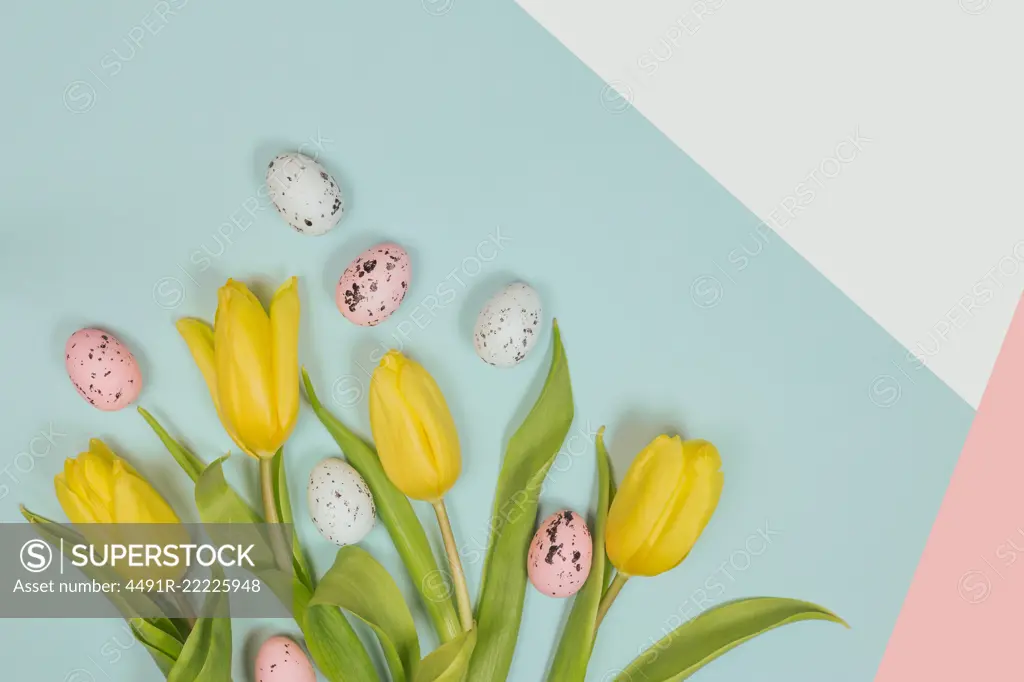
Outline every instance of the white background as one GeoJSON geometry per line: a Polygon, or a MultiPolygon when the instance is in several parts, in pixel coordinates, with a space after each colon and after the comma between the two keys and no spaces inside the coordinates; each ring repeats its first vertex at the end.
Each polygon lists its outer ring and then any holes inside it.
{"type": "Polygon", "coordinates": [[[1024,227],[1015,204],[1024,176],[1020,161],[1024,143],[1024,99],[1021,94],[1023,4],[1013,0],[923,0],[846,2],[735,0],[519,0],[519,4],[615,89],[595,94],[612,113],[632,104],[967,401],[976,408],[1024,284],[1024,227]]]}

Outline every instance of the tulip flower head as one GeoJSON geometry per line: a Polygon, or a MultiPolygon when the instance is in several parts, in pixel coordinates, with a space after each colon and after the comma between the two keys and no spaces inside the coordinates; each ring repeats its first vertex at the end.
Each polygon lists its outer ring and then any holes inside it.
{"type": "MultiPolygon", "coordinates": [[[[189,535],[170,505],[132,466],[118,456],[99,439],[91,439],[88,451],[65,460],[64,470],[55,477],[55,491],[60,504],[69,519],[93,546],[93,552],[103,553],[108,546],[148,542],[171,545],[181,545],[189,542],[189,535]],[[146,524],[133,529],[136,524],[146,524]]],[[[118,565],[116,571],[127,580],[177,578],[185,572],[184,562],[173,566],[133,567],[127,564],[118,565]]]]}
{"type": "Polygon", "coordinates": [[[268,314],[253,293],[242,283],[230,279],[219,291],[214,327],[201,320],[189,318],[179,320],[177,326],[204,378],[223,426],[235,443],[245,452],[256,457],[271,457],[282,447],[295,426],[299,406],[298,335],[300,308],[296,278],[292,277],[274,293],[268,314]]]}
{"type": "Polygon", "coordinates": [[[608,557],[619,572],[628,576],[654,576],[676,567],[690,552],[715,510],[723,487],[720,456],[715,446],[704,440],[683,441],[677,436],[659,435],[635,459],[618,490],[608,513],[605,538],[608,557]]]}
{"type": "Polygon", "coordinates": [[[180,524],[180,520],[162,496],[124,460],[119,457],[99,439],[89,441],[89,450],[65,461],[64,470],[55,477],[55,487],[58,500],[70,521],[75,524],[106,523],[180,524]]]}
{"type": "Polygon", "coordinates": [[[436,503],[453,486],[461,471],[460,447],[454,421],[438,385],[423,367],[393,349],[380,362],[372,377],[370,388],[370,410],[371,428],[381,462],[390,480],[408,497],[436,503]]]}

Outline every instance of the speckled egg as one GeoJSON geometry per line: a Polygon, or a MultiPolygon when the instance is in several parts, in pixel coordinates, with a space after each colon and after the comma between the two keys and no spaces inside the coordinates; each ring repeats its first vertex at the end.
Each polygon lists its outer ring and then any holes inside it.
{"type": "Polygon", "coordinates": [[[521,362],[535,345],[542,329],[543,313],[539,295],[532,287],[523,283],[511,283],[498,292],[481,308],[474,330],[474,346],[479,357],[490,364],[501,367],[513,366],[521,362]]]}
{"type": "Polygon", "coordinates": [[[388,242],[370,248],[359,256],[344,270],[336,289],[336,303],[342,314],[350,321],[361,326],[374,326],[382,322],[396,311],[404,298],[411,281],[411,261],[406,251],[398,245],[388,242]]]}
{"type": "Polygon", "coordinates": [[[275,157],[269,164],[266,179],[269,198],[282,216],[295,230],[303,234],[318,236],[326,233],[335,227],[344,213],[345,205],[339,185],[323,166],[313,159],[300,153],[285,153],[275,157]]]}
{"type": "Polygon", "coordinates": [[[535,588],[545,594],[559,598],[572,596],[581,589],[590,573],[593,548],[591,534],[581,516],[571,510],[562,510],[551,515],[542,522],[531,543],[528,558],[528,575],[535,588]]]}
{"type": "Polygon", "coordinates": [[[277,636],[267,639],[261,646],[256,657],[255,670],[255,682],[316,682],[316,675],[313,667],[305,653],[299,645],[289,638],[282,636],[277,636]]]}
{"type": "Polygon", "coordinates": [[[142,379],[138,364],[130,351],[114,335],[102,330],[89,328],[77,331],[68,340],[65,347],[66,369],[70,379],[82,397],[95,407],[104,411],[115,411],[124,408],[137,398],[142,388],[142,379]]]}
{"type": "Polygon", "coordinates": [[[340,546],[358,543],[372,530],[375,522],[375,504],[369,488],[358,472],[345,461],[337,458],[328,458],[317,464],[311,473],[307,490],[307,500],[309,512],[316,528],[324,538],[340,546]]]}

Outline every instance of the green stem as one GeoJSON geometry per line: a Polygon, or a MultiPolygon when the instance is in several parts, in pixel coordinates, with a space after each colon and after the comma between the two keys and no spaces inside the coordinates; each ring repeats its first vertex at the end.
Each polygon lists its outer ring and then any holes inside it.
{"type": "Polygon", "coordinates": [[[474,621],[467,583],[451,525],[443,499],[433,504],[440,528],[452,576],[461,623],[464,630],[469,632],[474,626],[474,621]]]}
{"type": "Polygon", "coordinates": [[[265,520],[271,526],[268,530],[270,536],[271,546],[278,567],[286,573],[290,573],[293,569],[290,550],[281,531],[280,525],[281,521],[274,490],[273,457],[259,457],[259,464],[260,479],[265,520]]]}
{"type": "Polygon", "coordinates": [[[599,608],[595,624],[595,631],[599,628],[606,614],[614,601],[631,576],[618,572],[602,598],[599,608]]]}

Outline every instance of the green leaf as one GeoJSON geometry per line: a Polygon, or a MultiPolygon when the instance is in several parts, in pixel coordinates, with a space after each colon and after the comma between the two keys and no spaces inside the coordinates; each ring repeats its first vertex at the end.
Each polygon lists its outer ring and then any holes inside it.
{"type": "MultiPolygon", "coordinates": [[[[321,671],[332,682],[359,682],[378,679],[371,660],[348,620],[337,610],[316,609],[309,612],[308,607],[314,587],[310,579],[298,570],[300,558],[292,557],[296,569],[294,579],[291,584],[292,595],[291,604],[296,621],[306,638],[310,652],[321,671]]],[[[223,464],[228,455],[215,461],[204,470],[196,484],[196,500],[202,520],[207,523],[264,523],[264,519],[247,504],[228,484],[223,472],[223,464]]],[[[275,589],[275,581],[267,581],[278,596],[283,596],[281,589],[275,589]]],[[[279,505],[282,498],[278,493],[277,500],[279,505]]],[[[298,546],[294,545],[293,550],[299,553],[298,546]]],[[[269,573],[261,571],[261,578],[269,573]]],[[[290,509],[287,518],[291,518],[290,509]]]]}
{"type": "Polygon", "coordinates": [[[555,658],[548,676],[549,682],[583,682],[585,677],[597,630],[597,614],[605,587],[605,564],[610,565],[605,556],[604,539],[605,526],[611,493],[609,457],[603,440],[604,426],[598,430],[596,442],[598,478],[598,498],[596,520],[592,528],[593,548],[593,561],[587,581],[574,598],[573,607],[562,634],[555,658]]]}
{"type": "Polygon", "coordinates": [[[154,431],[179,465],[195,483],[206,466],[203,462],[180,443],[172,438],[153,416],[146,410],[140,406],[137,410],[154,431]]]}
{"type": "MultiPolygon", "coordinates": [[[[174,665],[167,675],[167,682],[224,682],[231,679],[231,659],[232,647],[230,617],[205,617],[197,620],[174,665]]],[[[213,592],[206,595],[203,613],[228,613],[228,594],[223,592],[213,592]]],[[[213,576],[222,577],[224,573],[216,568],[213,576]]]]}
{"type": "MultiPolygon", "coordinates": [[[[31,523],[38,534],[55,548],[64,548],[64,554],[70,557],[70,548],[76,545],[89,543],[82,535],[65,526],[33,512],[22,506],[21,510],[23,517],[31,523]]],[[[107,598],[127,621],[142,614],[165,613],[158,602],[147,592],[123,592],[106,592],[107,598]]],[[[82,567],[82,572],[88,577],[103,582],[118,582],[124,579],[112,573],[108,568],[92,567],[82,567]]]]}
{"type": "MultiPolygon", "coordinates": [[[[118,593],[110,592],[106,596],[129,624],[134,636],[144,645],[161,671],[166,676],[177,660],[192,629],[184,619],[160,617],[139,618],[137,614],[160,612],[160,605],[145,592],[118,593]]],[[[85,538],[75,531],[33,512],[22,506],[21,511],[26,520],[33,524],[37,533],[55,547],[64,547],[66,555],[70,546],[87,543],[85,538]]],[[[112,582],[120,579],[116,577],[106,578],[108,571],[96,568],[83,568],[83,572],[88,576],[104,582],[112,582]]]]}
{"type": "Polygon", "coordinates": [[[334,416],[318,399],[307,372],[303,369],[302,376],[307,398],[318,418],[337,443],[348,461],[360,474],[371,489],[379,517],[387,529],[400,556],[422,599],[423,604],[442,642],[452,641],[462,630],[452,598],[452,593],[444,583],[443,576],[422,525],[407,497],[393,485],[386,474],[375,450],[334,416]]]}
{"type": "Polygon", "coordinates": [[[708,610],[677,628],[642,654],[615,678],[615,682],[628,682],[632,680],[643,680],[647,682],[678,682],[686,679],[702,667],[737,646],[765,632],[787,624],[805,620],[826,620],[849,627],[841,618],[824,608],[812,603],[785,598],[758,597],[732,601],[708,610]]]}
{"type": "MultiPolygon", "coordinates": [[[[605,451],[608,470],[608,486],[607,509],[610,509],[611,505],[614,500],[617,490],[613,471],[611,465],[610,457],[607,456],[607,451],[605,451]]],[[[604,564],[602,598],[610,585],[615,571],[613,564],[604,556],[604,564]]],[[[603,438],[600,445],[603,449],[603,438]]]]}
{"type": "MultiPolygon", "coordinates": [[[[208,524],[266,524],[264,518],[236,493],[227,481],[223,469],[223,464],[231,455],[224,455],[205,468],[196,484],[195,497],[201,520],[208,524]]],[[[290,579],[284,579],[281,574],[266,566],[258,566],[260,577],[267,579],[272,588],[280,588],[290,584],[290,579]]],[[[294,576],[301,579],[311,593],[313,587],[307,575],[299,570],[301,551],[297,544],[293,544],[293,566],[294,576]]],[[[282,598],[288,590],[275,589],[275,593],[282,598]]],[[[267,537],[265,546],[271,546],[267,537]]]]}
{"type": "Polygon", "coordinates": [[[355,635],[346,617],[336,608],[307,608],[313,596],[306,586],[296,579],[294,584],[295,618],[304,636],[311,655],[324,677],[332,682],[375,682],[379,679],[365,648],[355,635]]]}
{"type": "Polygon", "coordinates": [[[572,424],[573,418],[573,400],[569,372],[558,326],[556,321],[553,326],[554,348],[549,372],[541,393],[531,411],[509,442],[497,486],[491,535],[484,569],[483,582],[477,608],[478,638],[469,671],[469,679],[475,682],[503,682],[507,677],[517,640],[527,581],[527,557],[530,541],[534,533],[539,494],[545,477],[572,424]]]}
{"type": "Polygon", "coordinates": [[[470,660],[477,642],[478,632],[474,629],[459,635],[453,640],[442,645],[421,661],[413,678],[413,682],[461,682],[465,679],[474,679],[466,677],[470,660]]]}
{"type": "Polygon", "coordinates": [[[134,618],[129,621],[132,632],[136,639],[144,645],[164,675],[167,676],[182,653],[183,642],[178,636],[176,632],[170,633],[165,628],[158,625],[156,621],[164,621],[168,627],[172,622],[168,619],[150,619],[134,618]]]}
{"type": "MultiPolygon", "coordinates": [[[[290,501],[284,464],[284,449],[280,448],[273,458],[273,487],[278,515],[282,523],[294,525],[293,516],[290,501]]],[[[297,534],[293,533],[292,542],[293,563],[296,573],[306,584],[312,588],[314,584],[313,574],[303,553],[297,534]]]]}
{"type": "Polygon", "coordinates": [[[413,618],[397,585],[381,564],[366,551],[356,546],[347,546],[339,549],[334,564],[321,579],[308,608],[343,609],[358,617],[372,628],[378,637],[391,673],[392,682],[405,682],[412,679],[412,674],[420,655],[418,637],[413,618]]]}

